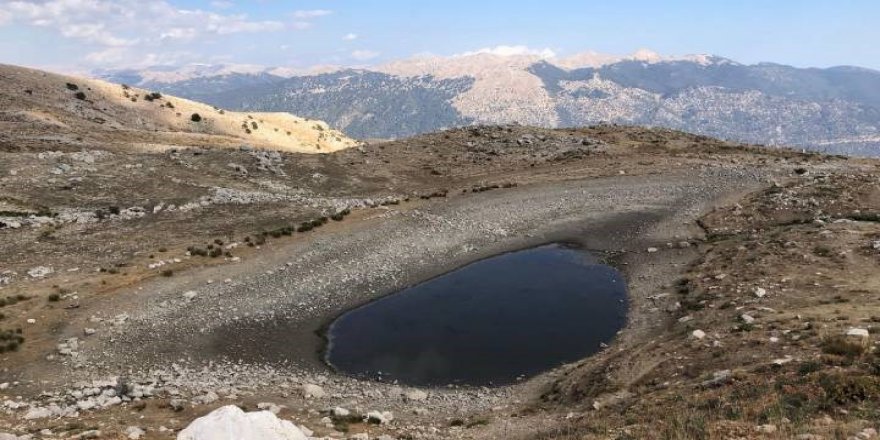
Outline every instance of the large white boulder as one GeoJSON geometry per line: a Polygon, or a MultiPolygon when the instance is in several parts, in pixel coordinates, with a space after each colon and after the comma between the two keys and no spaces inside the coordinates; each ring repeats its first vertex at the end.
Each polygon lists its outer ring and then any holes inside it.
{"type": "Polygon", "coordinates": [[[237,406],[229,405],[220,408],[206,415],[195,420],[186,428],[178,434],[177,440],[308,440],[307,436],[291,422],[279,419],[276,415],[268,411],[262,411],[246,413],[237,406]]]}

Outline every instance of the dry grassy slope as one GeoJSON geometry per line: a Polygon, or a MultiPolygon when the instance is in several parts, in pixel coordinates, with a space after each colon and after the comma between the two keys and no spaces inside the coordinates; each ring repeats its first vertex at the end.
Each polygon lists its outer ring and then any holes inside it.
{"type": "Polygon", "coordinates": [[[20,67],[0,65],[0,131],[11,138],[6,142],[38,138],[42,140],[51,138],[62,143],[93,141],[106,145],[124,145],[128,148],[161,149],[168,146],[189,145],[224,147],[236,147],[245,144],[257,147],[291,152],[318,153],[332,152],[354,146],[357,142],[332,129],[324,122],[301,118],[285,113],[246,113],[228,112],[203,104],[171,96],[148,99],[149,91],[95,80],[65,76],[20,67]],[[193,114],[198,114],[202,120],[193,122],[193,114]]]}

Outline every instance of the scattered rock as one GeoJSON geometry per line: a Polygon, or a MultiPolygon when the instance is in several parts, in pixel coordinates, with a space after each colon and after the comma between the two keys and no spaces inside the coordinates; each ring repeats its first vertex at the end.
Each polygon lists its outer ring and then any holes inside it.
{"type": "Polygon", "coordinates": [[[375,411],[371,411],[366,414],[364,420],[369,423],[380,424],[387,424],[394,420],[393,414],[387,411],[383,412],[375,411]]]}
{"type": "Polygon", "coordinates": [[[691,334],[692,337],[698,340],[702,340],[706,337],[706,333],[704,331],[697,329],[699,330],[694,330],[691,334]]]}

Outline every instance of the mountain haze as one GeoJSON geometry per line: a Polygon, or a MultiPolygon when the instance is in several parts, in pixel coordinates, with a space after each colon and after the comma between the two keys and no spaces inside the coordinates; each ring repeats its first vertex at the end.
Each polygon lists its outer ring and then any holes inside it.
{"type": "MultiPolygon", "coordinates": [[[[230,109],[253,111],[287,111],[328,121],[331,125],[357,138],[396,138],[470,124],[518,123],[546,127],[571,127],[605,122],[673,128],[728,139],[760,144],[795,146],[832,152],[873,155],[880,143],[880,72],[855,67],[799,68],[769,63],[746,65],[721,57],[701,55],[671,58],[643,50],[625,58],[589,53],[563,58],[549,58],[537,55],[499,55],[491,53],[472,53],[449,57],[420,57],[367,69],[343,69],[317,74],[305,74],[275,69],[222,69],[176,81],[167,75],[159,82],[154,75],[128,76],[143,87],[172,92],[230,109]]],[[[111,80],[125,79],[109,74],[111,80]]]]}

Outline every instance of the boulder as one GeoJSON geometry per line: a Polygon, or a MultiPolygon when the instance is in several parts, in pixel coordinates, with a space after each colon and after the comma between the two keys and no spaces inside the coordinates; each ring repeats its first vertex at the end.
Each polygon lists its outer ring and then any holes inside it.
{"type": "Polygon", "coordinates": [[[206,415],[195,420],[177,435],[177,440],[308,440],[307,436],[295,425],[288,421],[282,420],[269,411],[262,411],[246,413],[238,407],[233,405],[229,405],[220,408],[206,415]]]}

